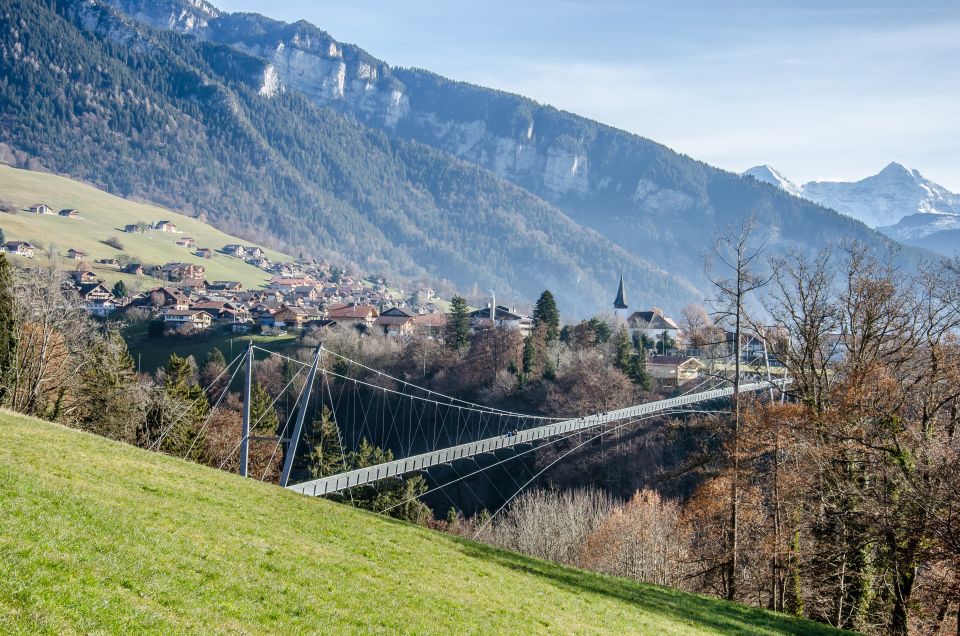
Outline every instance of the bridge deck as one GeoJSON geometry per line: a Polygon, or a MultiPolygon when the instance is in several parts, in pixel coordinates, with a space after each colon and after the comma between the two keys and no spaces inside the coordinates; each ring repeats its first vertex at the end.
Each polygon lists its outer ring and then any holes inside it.
{"type": "MultiPolygon", "coordinates": [[[[688,405],[733,395],[733,387],[728,387],[643,404],[580,418],[560,421],[520,431],[513,435],[500,435],[359,469],[287,486],[291,490],[310,496],[318,496],[335,493],[353,487],[451,462],[508,447],[593,428],[600,425],[652,414],[688,405]]],[[[759,391],[770,388],[769,382],[740,385],[740,393],[759,391]]],[[[775,384],[785,382],[779,379],[775,384]]]]}

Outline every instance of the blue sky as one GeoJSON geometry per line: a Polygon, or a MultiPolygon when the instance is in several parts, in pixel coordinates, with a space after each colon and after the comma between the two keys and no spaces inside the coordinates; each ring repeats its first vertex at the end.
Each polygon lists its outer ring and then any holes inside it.
{"type": "Polygon", "coordinates": [[[597,1],[376,2],[368,0],[341,2],[221,0],[216,5],[229,11],[255,11],[287,22],[306,18],[342,41],[356,44],[394,66],[418,66],[457,79],[510,91],[646,136],[694,157],[739,172],[755,164],[769,163],[798,183],[816,179],[853,180],[875,173],[890,161],[902,162],[954,191],[960,191],[960,1],[874,2],[783,2],[776,0],[731,3],[673,0],[653,2],[597,1]]]}

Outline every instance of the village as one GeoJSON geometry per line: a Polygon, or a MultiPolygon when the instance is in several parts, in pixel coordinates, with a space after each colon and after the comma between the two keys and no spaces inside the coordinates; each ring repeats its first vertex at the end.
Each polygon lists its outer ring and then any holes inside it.
{"type": "MultiPolygon", "coordinates": [[[[384,277],[373,275],[352,275],[326,262],[305,258],[274,263],[260,246],[231,243],[216,247],[199,245],[169,220],[126,224],[124,233],[173,235],[173,248],[185,249],[200,259],[235,258],[272,275],[265,285],[253,289],[236,280],[208,280],[206,268],[202,263],[175,261],[158,264],[141,263],[125,258],[103,258],[92,261],[97,267],[164,283],[133,292],[121,282],[110,287],[90,265],[90,254],[72,247],[58,257],[75,263],[66,273],[89,314],[100,319],[150,320],[155,336],[170,338],[196,337],[216,331],[274,336],[332,329],[353,329],[360,335],[375,335],[404,339],[421,337],[442,341],[448,323],[447,304],[429,286],[410,291],[388,288],[384,277]]],[[[646,364],[651,378],[678,386],[705,376],[717,351],[704,351],[696,338],[690,338],[675,320],[656,309],[629,312],[622,276],[611,310],[604,310],[612,324],[626,324],[633,338],[644,344],[649,356],[646,364]]],[[[530,334],[535,320],[515,308],[497,304],[494,316],[496,327],[515,330],[524,338],[530,334]]],[[[747,336],[741,347],[743,362],[772,361],[759,338],[747,336]]],[[[25,241],[7,241],[3,247],[8,254],[33,260],[38,248],[25,241]]],[[[74,207],[56,211],[50,205],[39,203],[29,206],[29,213],[83,219],[74,207]]],[[[490,326],[491,300],[469,314],[471,331],[490,326]]]]}

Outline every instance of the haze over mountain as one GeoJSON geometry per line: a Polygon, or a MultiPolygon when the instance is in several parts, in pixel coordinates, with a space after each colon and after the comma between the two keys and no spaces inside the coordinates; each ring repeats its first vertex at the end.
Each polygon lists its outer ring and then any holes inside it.
{"type": "MultiPolygon", "coordinates": [[[[289,24],[250,14],[226,14],[200,0],[58,0],[52,5],[16,0],[2,18],[4,128],[0,129],[0,157],[11,163],[64,173],[126,196],[148,199],[200,215],[229,232],[317,256],[352,260],[365,270],[408,278],[445,280],[459,290],[495,288],[505,299],[530,300],[543,288],[554,289],[564,311],[580,316],[608,310],[622,270],[635,309],[657,304],[671,311],[707,296],[702,257],[715,230],[737,222],[744,214],[756,214],[773,254],[793,247],[807,252],[845,235],[882,249],[889,241],[857,221],[761,182],[710,167],[654,142],[517,96],[448,80],[423,70],[395,68],[305,22],[289,24]]],[[[923,257],[907,249],[905,261],[923,257]]]]}
{"type": "Polygon", "coordinates": [[[744,174],[777,186],[788,192],[805,198],[853,217],[899,241],[952,255],[960,248],[959,236],[955,231],[960,229],[960,196],[927,179],[917,170],[892,162],[879,173],[856,182],[839,182],[821,181],[811,182],[798,186],[771,166],[762,165],[749,169],[744,174]]]}

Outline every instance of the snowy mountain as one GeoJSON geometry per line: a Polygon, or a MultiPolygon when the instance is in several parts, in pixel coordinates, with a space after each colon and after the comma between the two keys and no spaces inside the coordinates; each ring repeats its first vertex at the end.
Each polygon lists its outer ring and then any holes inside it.
{"type": "Polygon", "coordinates": [[[797,186],[778,171],[766,165],[757,166],[743,173],[764,182],[773,184],[786,191],[855,218],[901,242],[924,247],[943,253],[945,244],[951,256],[960,244],[945,240],[945,236],[932,237],[941,233],[960,229],[960,196],[927,179],[918,171],[893,162],[877,174],[855,182],[816,181],[797,186]]]}
{"type": "Polygon", "coordinates": [[[775,185],[779,187],[787,192],[796,196],[803,196],[799,187],[777,170],[767,165],[760,165],[749,169],[742,174],[747,176],[751,176],[757,180],[775,185]]]}

